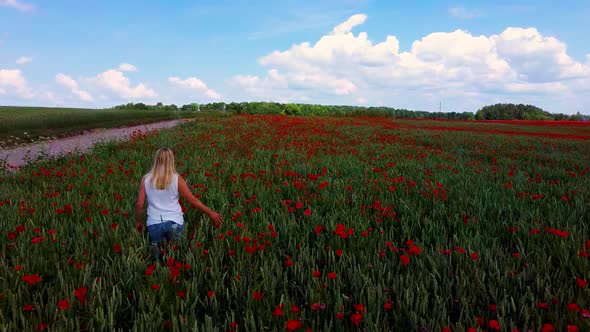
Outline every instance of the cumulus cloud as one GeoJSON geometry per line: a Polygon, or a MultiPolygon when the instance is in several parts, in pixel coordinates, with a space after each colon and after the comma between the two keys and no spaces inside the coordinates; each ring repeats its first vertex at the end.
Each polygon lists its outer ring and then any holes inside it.
{"type": "Polygon", "coordinates": [[[136,72],[137,70],[137,69],[134,65],[126,63],[121,63],[118,68],[120,71],[127,72],[136,72]]]}
{"type": "Polygon", "coordinates": [[[553,90],[557,93],[582,85],[581,80],[590,80],[590,59],[585,63],[577,62],[568,55],[566,45],[553,37],[544,36],[536,29],[511,27],[494,36],[474,35],[467,31],[435,32],[413,42],[409,50],[401,52],[397,36],[389,35],[382,42],[373,43],[366,32],[353,33],[352,29],[365,22],[367,15],[359,14],[350,17],[314,43],[306,42],[296,44],[285,50],[277,50],[260,58],[259,63],[269,69],[266,76],[238,75],[229,80],[251,96],[320,96],[331,95],[347,97],[346,101],[378,100],[395,101],[397,95],[422,101],[430,98],[437,99],[439,95],[462,97],[466,100],[497,100],[500,96],[538,94],[553,90]]]}
{"type": "Polygon", "coordinates": [[[124,75],[122,71],[114,69],[110,69],[90,79],[90,81],[101,87],[110,91],[122,98],[127,99],[152,98],[157,97],[157,93],[143,83],[140,83],[135,86],[132,86],[130,80],[124,75]]]}
{"type": "Polygon", "coordinates": [[[190,90],[195,91],[205,96],[210,99],[219,100],[223,97],[219,93],[209,88],[204,82],[199,79],[195,77],[189,77],[183,80],[178,77],[169,77],[168,79],[171,84],[175,86],[190,90]]]}
{"type": "Polygon", "coordinates": [[[27,11],[31,11],[35,9],[35,6],[16,0],[0,0],[0,6],[8,7],[21,11],[25,12],[27,11]]]}
{"type": "Polygon", "coordinates": [[[463,7],[452,7],[454,8],[450,8],[448,12],[451,17],[463,19],[471,19],[479,17],[483,15],[481,11],[477,10],[470,10],[463,7]]]}
{"type": "Polygon", "coordinates": [[[1,94],[6,95],[8,94],[18,96],[16,97],[31,99],[34,95],[31,90],[28,85],[27,81],[20,70],[16,69],[0,69],[0,88],[1,94]]]}
{"type": "Polygon", "coordinates": [[[34,59],[31,57],[22,56],[16,60],[16,63],[20,65],[26,64],[32,61],[34,59]]]}
{"type": "Polygon", "coordinates": [[[366,21],[367,17],[365,14],[356,14],[352,16],[349,19],[342,23],[338,25],[333,29],[332,34],[336,35],[349,33],[352,29],[354,27],[362,24],[366,21]]]}
{"type": "Polygon", "coordinates": [[[541,83],[567,79],[578,78],[590,75],[589,68],[571,58],[566,52],[567,47],[564,43],[553,37],[546,37],[541,35],[536,29],[532,28],[525,29],[512,27],[506,29],[499,35],[492,36],[490,39],[494,42],[498,54],[508,62],[512,68],[516,70],[523,80],[533,83],[541,83]]]}
{"type": "Polygon", "coordinates": [[[75,95],[81,100],[84,101],[89,102],[93,101],[93,98],[87,91],[81,90],[77,82],[69,76],[61,73],[58,73],[55,78],[56,83],[57,83],[70,89],[71,92],[75,95]]]}

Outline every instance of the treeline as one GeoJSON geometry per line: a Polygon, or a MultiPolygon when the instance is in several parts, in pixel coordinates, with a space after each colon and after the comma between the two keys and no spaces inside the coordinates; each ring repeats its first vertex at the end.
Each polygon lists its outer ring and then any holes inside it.
{"type": "Polygon", "coordinates": [[[180,107],[174,104],[166,105],[159,103],[155,105],[147,105],[143,103],[131,103],[115,106],[114,109],[153,110],[186,111],[207,112],[227,112],[235,114],[275,114],[309,116],[362,116],[385,117],[407,118],[444,119],[469,120],[475,119],[474,114],[470,112],[431,112],[392,108],[390,107],[369,107],[342,105],[297,104],[291,103],[285,104],[274,102],[254,102],[228,103],[219,102],[215,103],[199,104],[195,103],[184,105],[180,107]]]}
{"type": "Polygon", "coordinates": [[[195,103],[187,104],[180,107],[174,104],[166,105],[159,103],[155,105],[148,105],[141,103],[131,103],[115,106],[114,109],[157,110],[182,111],[189,112],[226,112],[236,114],[274,114],[308,116],[363,116],[432,119],[466,120],[590,120],[590,116],[586,116],[579,113],[575,115],[557,114],[551,114],[535,106],[519,104],[498,104],[483,107],[475,113],[469,112],[431,112],[402,109],[381,106],[377,107],[370,107],[343,105],[327,105],[266,102],[251,102],[231,103],[217,102],[215,103],[199,104],[195,103]]]}
{"type": "Polygon", "coordinates": [[[576,115],[569,115],[561,113],[557,114],[553,114],[545,111],[538,107],[532,105],[516,104],[498,103],[498,104],[486,106],[477,111],[474,117],[479,120],[590,120],[590,116],[581,115],[579,111],[576,115]]]}

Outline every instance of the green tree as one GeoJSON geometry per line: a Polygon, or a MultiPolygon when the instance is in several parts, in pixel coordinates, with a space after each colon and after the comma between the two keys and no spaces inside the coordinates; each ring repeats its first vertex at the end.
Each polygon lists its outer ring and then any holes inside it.
{"type": "Polygon", "coordinates": [[[301,112],[301,110],[298,105],[291,103],[284,106],[283,112],[287,115],[299,115],[301,112]]]}

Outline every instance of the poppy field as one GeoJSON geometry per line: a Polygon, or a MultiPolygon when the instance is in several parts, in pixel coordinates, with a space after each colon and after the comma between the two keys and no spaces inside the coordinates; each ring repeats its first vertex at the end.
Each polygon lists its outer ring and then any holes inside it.
{"type": "Polygon", "coordinates": [[[134,132],[127,141],[97,145],[91,152],[70,154],[0,173],[0,330],[58,330],[315,331],[590,331],[590,123],[580,123],[435,121],[350,117],[296,117],[273,115],[197,118],[176,127],[155,132],[134,132]],[[177,169],[197,197],[225,218],[220,229],[181,199],[186,223],[184,238],[165,247],[165,264],[151,261],[146,233],[135,231],[133,213],[140,179],[151,167],[156,149],[170,147],[175,155],[177,169]]]}

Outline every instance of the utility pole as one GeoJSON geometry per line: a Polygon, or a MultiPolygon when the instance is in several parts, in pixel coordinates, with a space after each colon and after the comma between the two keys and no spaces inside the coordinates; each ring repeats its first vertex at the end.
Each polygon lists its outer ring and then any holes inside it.
{"type": "Polygon", "coordinates": [[[439,112],[443,113],[442,112],[442,101],[440,101],[439,106],[439,112]]]}

